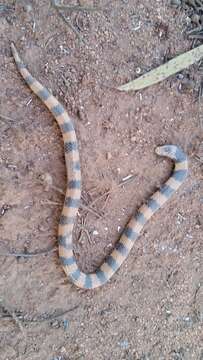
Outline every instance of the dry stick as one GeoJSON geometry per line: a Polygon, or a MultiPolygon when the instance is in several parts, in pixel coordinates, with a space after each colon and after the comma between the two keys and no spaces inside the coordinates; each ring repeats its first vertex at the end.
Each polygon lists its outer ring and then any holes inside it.
{"type": "MultiPolygon", "coordinates": [[[[46,255],[50,253],[54,252],[58,250],[58,248],[55,244],[54,246],[48,249],[44,250],[36,251],[38,252],[22,253],[11,252],[5,253],[0,253],[0,257],[10,257],[8,256],[20,257],[29,258],[39,256],[46,255]]],[[[84,206],[84,209],[88,211],[88,212],[92,212],[92,213],[100,218],[103,217],[94,210],[92,210],[88,207],[84,206]]],[[[79,226],[86,234],[90,243],[91,243],[91,238],[87,229],[82,226],[79,225],[79,226]]],[[[50,203],[53,204],[53,203],[56,205],[60,205],[62,204],[51,202],[50,203]]],[[[47,202],[48,204],[50,202],[48,200],[47,202]]],[[[83,206],[84,205],[80,206],[83,207],[83,206]]],[[[80,239],[81,235],[79,238],[80,239]]]]}
{"type": "Polygon", "coordinates": [[[11,5],[0,4],[0,14],[4,13],[7,14],[10,12],[14,12],[14,7],[10,6],[11,5]]]}
{"type": "MultiPolygon", "coordinates": [[[[80,242],[82,235],[82,231],[84,231],[89,241],[90,244],[92,242],[91,239],[90,235],[88,230],[84,227],[85,223],[81,223],[83,224],[77,224],[77,225],[80,229],[81,230],[80,233],[78,240],[78,242],[80,242]]],[[[92,213],[98,217],[101,218],[103,217],[95,211],[84,205],[79,206],[81,207],[85,210],[87,210],[87,211],[92,213]]],[[[61,204],[59,203],[47,200],[48,201],[44,201],[44,203],[48,204],[61,206],[61,204]]]]}
{"type": "Polygon", "coordinates": [[[65,16],[60,10],[55,3],[55,1],[52,1],[52,4],[55,8],[59,15],[72,31],[75,33],[79,40],[84,42],[84,41],[81,36],[79,32],[77,30],[72,24],[70,20],[68,20],[65,16]]]}
{"type": "Polygon", "coordinates": [[[22,253],[11,252],[5,253],[0,253],[0,257],[6,256],[5,257],[11,256],[18,257],[26,257],[24,258],[34,257],[42,255],[46,255],[55,251],[57,251],[57,247],[56,245],[52,245],[54,246],[50,248],[49,249],[37,251],[38,252],[22,253]]]}
{"type": "MultiPolygon", "coordinates": [[[[24,353],[26,352],[27,344],[27,336],[21,323],[19,320],[19,319],[16,315],[14,311],[10,311],[8,308],[3,305],[3,309],[9,313],[11,318],[11,320],[12,320],[16,323],[20,330],[23,336],[24,342],[23,340],[24,346],[23,354],[24,353]]],[[[19,356],[19,353],[18,354],[19,356]]]]}
{"type": "MultiPolygon", "coordinates": [[[[7,256],[22,257],[28,258],[37,256],[44,255],[57,251],[57,246],[54,245],[54,246],[48,249],[39,251],[38,252],[22,253],[18,253],[12,252],[0,254],[0,257],[4,256],[9,257],[7,256]]],[[[111,189],[106,192],[92,201],[91,206],[94,205],[97,201],[106,196],[110,194],[113,190],[114,189],[111,189]]],[[[133,177],[128,178],[125,180],[120,182],[117,186],[118,187],[120,187],[130,182],[135,179],[136,175],[131,176],[133,177]]],[[[100,218],[103,217],[99,214],[93,209],[88,206],[82,205],[80,206],[82,207],[86,210],[93,213],[93,214],[99,216],[100,218]]],[[[91,238],[87,229],[82,225],[80,226],[82,231],[83,230],[88,238],[88,239],[91,244],[91,238]]],[[[52,185],[49,185],[53,188],[59,192],[63,194],[65,193],[60,189],[59,188],[52,185]]],[[[81,234],[79,238],[80,240],[82,234],[81,234]]]]}
{"type": "MultiPolygon", "coordinates": [[[[15,314],[16,319],[17,318],[19,324],[19,320],[25,322],[38,322],[51,321],[68,313],[69,312],[73,311],[79,307],[80,305],[80,303],[67,310],[62,311],[62,312],[55,315],[49,315],[45,318],[40,318],[40,316],[39,315],[37,319],[26,319],[25,316],[15,314]]],[[[9,311],[5,308],[9,314],[1,316],[0,319],[8,319],[9,319],[9,321],[12,316],[9,311]]],[[[21,327],[23,326],[20,323],[21,327]]]]}
{"type": "Polygon", "coordinates": [[[43,200],[39,202],[43,205],[48,205],[61,206],[61,203],[49,200],[43,200]]]}
{"type": "Polygon", "coordinates": [[[65,192],[61,189],[57,187],[54,185],[49,184],[50,187],[55,190],[61,194],[65,196],[65,192]]]}
{"type": "MultiPolygon", "coordinates": [[[[97,217],[99,218],[103,218],[103,216],[98,212],[94,209],[93,209],[90,207],[83,204],[80,204],[80,208],[81,208],[93,214],[97,217]]],[[[48,200],[44,200],[40,202],[42,203],[40,204],[48,204],[52,205],[61,206],[61,203],[53,201],[48,200]]]]}
{"type": "Polygon", "coordinates": [[[71,13],[75,11],[79,12],[83,11],[92,12],[98,11],[102,11],[102,8],[91,7],[87,6],[73,5],[65,5],[61,4],[56,0],[52,0],[51,2],[52,6],[56,9],[58,13],[61,17],[63,20],[76,35],[79,39],[81,41],[85,42],[85,41],[81,36],[77,29],[72,25],[71,21],[67,19],[63,13],[62,14],[61,10],[67,10],[71,13]]]}
{"type": "Polygon", "coordinates": [[[196,11],[202,10],[203,8],[203,4],[201,0],[195,0],[197,1],[193,0],[188,0],[187,3],[191,6],[193,6],[196,11]]]}
{"type": "Polygon", "coordinates": [[[201,130],[203,130],[203,113],[202,115],[203,103],[202,105],[203,101],[203,84],[200,85],[198,100],[199,114],[199,122],[201,130]]]}
{"type": "MultiPolygon", "coordinates": [[[[0,253],[0,257],[10,257],[8,256],[20,257],[29,258],[39,256],[46,255],[50,253],[54,252],[58,250],[58,248],[56,245],[52,245],[54,246],[48,249],[37,251],[38,252],[22,253],[11,252],[5,253],[0,253]]],[[[89,212],[91,212],[95,215],[100,218],[102,218],[103,217],[94,210],[95,209],[90,209],[89,207],[81,205],[81,207],[82,207],[89,212]]],[[[83,232],[84,231],[90,243],[91,243],[91,238],[89,233],[87,229],[82,225],[80,226],[79,224],[79,226],[83,232]]],[[[49,203],[56,205],[61,205],[61,204],[49,201],[46,202],[49,203]]],[[[79,238],[80,240],[81,236],[81,234],[79,238]]]]}
{"type": "Polygon", "coordinates": [[[23,335],[26,342],[26,335],[22,326],[22,325],[19,320],[18,315],[17,317],[14,311],[10,311],[8,307],[6,307],[1,301],[0,304],[4,311],[7,312],[11,319],[16,323],[23,335]]]}
{"type": "Polygon", "coordinates": [[[81,36],[78,30],[72,25],[71,21],[67,19],[63,13],[58,9],[56,7],[56,9],[58,13],[61,17],[63,20],[76,35],[80,41],[85,42],[83,38],[81,36]]]}
{"type": "Polygon", "coordinates": [[[0,113],[0,118],[4,119],[5,120],[12,121],[10,122],[15,122],[16,120],[9,117],[0,113]]]}
{"type": "MultiPolygon", "coordinates": [[[[82,209],[91,213],[97,217],[99,218],[103,218],[103,216],[98,212],[94,209],[90,207],[83,204],[80,204],[80,208],[82,208],[82,209]]],[[[45,201],[41,201],[41,204],[48,204],[56,206],[61,206],[61,203],[53,201],[47,200],[43,200],[45,201]]]]}
{"type": "Polygon", "coordinates": [[[83,205],[85,204],[80,204],[80,207],[85,210],[93,214],[97,217],[99,218],[103,218],[103,216],[98,212],[94,209],[89,206],[83,205]]]}
{"type": "Polygon", "coordinates": [[[58,1],[54,0],[52,0],[52,5],[56,8],[60,9],[61,10],[68,10],[70,12],[78,12],[82,11],[91,12],[103,11],[104,10],[100,7],[83,6],[81,5],[67,5],[59,4],[58,1]]]}
{"type": "Polygon", "coordinates": [[[50,45],[51,42],[55,39],[63,34],[63,32],[59,32],[61,33],[57,33],[48,37],[48,39],[46,40],[44,44],[44,48],[46,49],[48,45],[50,45]]]}
{"type": "MultiPolygon", "coordinates": [[[[104,217],[99,212],[92,208],[83,204],[80,204],[80,207],[85,210],[93,214],[99,218],[100,218],[104,217]]],[[[65,192],[61,189],[55,186],[56,185],[49,184],[49,187],[55,190],[61,194],[63,194],[65,197],[65,192]]],[[[47,200],[46,202],[51,204],[54,205],[59,205],[59,206],[62,204],[55,202],[54,202],[47,200]]]]}
{"type": "Polygon", "coordinates": [[[78,239],[78,243],[80,243],[82,238],[83,232],[84,232],[89,242],[90,245],[92,242],[92,240],[88,230],[82,225],[78,225],[79,228],[81,229],[80,234],[78,239]]]}
{"type": "MultiPolygon", "coordinates": [[[[82,231],[84,231],[90,243],[91,243],[91,238],[89,233],[87,229],[84,227],[85,223],[80,224],[76,225],[81,229],[79,239],[78,237],[78,242],[80,242],[82,235],[82,231]]],[[[92,213],[100,218],[102,218],[102,216],[98,215],[96,211],[91,209],[88,207],[84,205],[81,205],[81,206],[83,209],[89,211],[87,212],[92,212],[92,213]]],[[[43,201],[43,203],[54,205],[62,206],[61,205],[60,203],[59,203],[47,200],[48,201],[43,201]]]]}
{"type": "Polygon", "coordinates": [[[92,243],[92,240],[88,230],[85,226],[86,224],[85,225],[86,221],[86,217],[88,216],[84,217],[84,220],[82,217],[82,224],[77,224],[77,225],[80,229],[80,234],[78,240],[78,242],[79,244],[82,238],[82,233],[84,232],[87,237],[90,244],[92,243]]]}
{"type": "Polygon", "coordinates": [[[106,197],[104,201],[104,203],[102,207],[102,209],[103,211],[106,207],[110,197],[110,192],[106,197]]]}
{"type": "MultiPolygon", "coordinates": [[[[107,191],[106,192],[99,196],[90,203],[91,207],[93,206],[91,205],[95,205],[95,203],[104,197],[107,196],[115,190],[113,189],[111,189],[107,191]]],[[[122,181],[117,185],[115,186],[118,188],[126,184],[127,183],[128,183],[135,179],[136,175],[131,175],[133,176],[129,178],[124,181],[122,181]]]]}

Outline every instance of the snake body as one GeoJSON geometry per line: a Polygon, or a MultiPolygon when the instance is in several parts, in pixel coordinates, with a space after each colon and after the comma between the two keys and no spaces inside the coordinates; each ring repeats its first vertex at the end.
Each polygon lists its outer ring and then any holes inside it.
{"type": "Polygon", "coordinates": [[[80,288],[91,289],[98,287],[106,283],[120,267],[123,262],[127,257],[143,227],[151,217],[172,195],[180,186],[187,176],[188,170],[188,163],[186,154],[178,147],[174,145],[168,145],[160,146],[155,149],[156,154],[167,157],[173,160],[175,165],[172,174],[162,187],[151,196],[146,204],[142,205],[138,211],[130,220],[111,254],[107,257],[101,266],[93,273],[86,274],[79,269],[73,252],[72,235],[80,203],[81,191],[81,173],[78,146],[73,123],[70,117],[64,108],[52,94],[31,75],[20,58],[14,44],[11,44],[12,53],[18,69],[25,81],[34,93],[38,96],[51,112],[55,118],[61,130],[63,138],[68,181],[64,204],[59,223],[58,233],[59,253],[59,257],[63,268],[68,277],[74,284],[80,288]]]}

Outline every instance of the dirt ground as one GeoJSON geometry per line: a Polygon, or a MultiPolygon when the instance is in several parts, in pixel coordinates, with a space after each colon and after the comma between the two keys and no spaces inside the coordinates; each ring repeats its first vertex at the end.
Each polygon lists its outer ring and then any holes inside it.
{"type": "Polygon", "coordinates": [[[80,35],[81,40],[46,0],[8,2],[0,3],[0,226],[0,360],[26,360],[117,360],[203,360],[201,328],[203,318],[201,276],[202,204],[202,128],[198,90],[201,74],[197,65],[151,88],[135,93],[121,93],[114,89],[192,47],[185,34],[191,18],[186,10],[169,6],[166,0],[151,0],[81,1],[82,5],[102,6],[103,12],[73,12],[70,17],[73,25],[80,35]],[[58,127],[51,114],[28,88],[17,71],[10,50],[10,40],[14,42],[32,74],[51,90],[74,118],[79,144],[82,170],[83,198],[74,235],[74,249],[80,268],[87,272],[95,270],[112,249],[131,214],[165,181],[171,172],[172,163],[153,154],[157,144],[173,143],[181,146],[188,153],[190,173],[184,184],[166,205],[148,222],[128,258],[109,283],[94,291],[80,291],[67,280],[58,259],[57,246],[57,228],[64,197],[66,178],[62,138],[58,127]],[[12,253],[30,253],[36,256],[18,257],[12,253]],[[124,178],[133,174],[129,182],[124,178]],[[46,254],[36,254],[44,250],[46,254]]]}

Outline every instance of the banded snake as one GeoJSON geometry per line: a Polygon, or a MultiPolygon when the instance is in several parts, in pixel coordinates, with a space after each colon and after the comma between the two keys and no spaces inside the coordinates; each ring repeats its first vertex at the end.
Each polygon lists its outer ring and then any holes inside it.
{"type": "Polygon", "coordinates": [[[51,112],[56,120],[62,132],[63,138],[68,181],[64,204],[58,228],[59,257],[64,270],[71,282],[80,288],[93,289],[106,283],[120,267],[123,262],[127,257],[142,229],[145,224],[151,217],[172,195],[180,186],[187,176],[188,172],[188,163],[186,154],[178,147],[174,145],[168,145],[158,146],[155,150],[156,154],[167,157],[173,160],[175,164],[174,169],[170,177],[161,188],[150,197],[147,203],[141,206],[137,213],[133,215],[123,232],[112,253],[107,257],[99,268],[94,273],[86,274],[79,269],[73,252],[72,235],[75,222],[80,204],[81,190],[81,175],[79,155],[77,140],[72,120],[64,108],[54,96],[30,74],[20,57],[13,43],[11,45],[12,53],[19,71],[27,84],[34,93],[38,96],[51,112]]]}

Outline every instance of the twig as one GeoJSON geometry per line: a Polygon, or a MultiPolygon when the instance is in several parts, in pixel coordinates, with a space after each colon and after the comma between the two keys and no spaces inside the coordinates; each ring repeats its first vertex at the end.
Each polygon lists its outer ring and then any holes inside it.
{"type": "Polygon", "coordinates": [[[48,249],[42,250],[35,252],[25,253],[27,252],[23,253],[10,252],[6,253],[0,253],[0,257],[6,256],[5,257],[11,256],[18,257],[22,257],[26,258],[39,256],[41,255],[45,255],[51,253],[55,251],[57,251],[58,247],[57,249],[56,245],[52,245],[54,246],[48,249]]]}
{"type": "Polygon", "coordinates": [[[111,189],[107,191],[102,194],[93,200],[90,204],[92,206],[96,204],[94,203],[96,203],[104,197],[110,194],[113,190],[114,189],[111,189]]]}
{"type": "Polygon", "coordinates": [[[0,113],[0,118],[4,119],[5,120],[12,121],[10,122],[15,122],[16,120],[11,118],[11,117],[4,115],[0,113]]]}
{"type": "MultiPolygon", "coordinates": [[[[19,315],[15,314],[15,316],[19,323],[19,320],[25,322],[34,322],[34,323],[38,322],[51,321],[68,313],[69,312],[73,311],[79,307],[80,303],[67,310],[65,310],[57,314],[51,314],[47,316],[44,318],[41,317],[41,315],[37,316],[37,318],[35,319],[26,319],[26,315],[19,315]]],[[[5,309],[8,313],[0,317],[0,319],[9,319],[12,317],[13,317],[9,311],[5,308],[5,309]]],[[[23,326],[20,323],[21,327],[23,326]]]]}
{"type": "Polygon", "coordinates": [[[76,35],[80,41],[85,42],[85,41],[81,36],[79,32],[73,25],[70,20],[66,18],[64,14],[58,9],[57,8],[58,13],[61,17],[63,20],[76,35]]]}
{"type": "Polygon", "coordinates": [[[55,8],[59,15],[72,31],[75,33],[79,40],[84,42],[84,41],[81,36],[79,32],[77,30],[72,24],[70,20],[69,21],[61,11],[59,5],[56,0],[52,0],[51,3],[54,8],[55,8]]]}
{"type": "MultiPolygon", "coordinates": [[[[56,191],[65,196],[65,192],[63,190],[56,186],[52,184],[52,180],[49,176],[47,177],[40,176],[40,182],[43,184],[45,184],[47,189],[50,188],[54,189],[56,191]]],[[[98,217],[98,218],[102,218],[102,214],[99,213],[99,212],[92,208],[84,204],[80,204],[80,207],[85,210],[92,213],[98,217]]],[[[44,203],[48,203],[46,204],[61,206],[61,204],[60,203],[48,200],[41,202],[44,203]]]]}
{"type": "Polygon", "coordinates": [[[12,311],[2,303],[2,300],[0,303],[1,308],[2,306],[3,311],[7,313],[12,320],[16,323],[23,335],[26,342],[26,335],[24,331],[23,327],[19,320],[19,319],[16,315],[14,311],[12,311]]]}
{"type": "MultiPolygon", "coordinates": [[[[102,214],[101,214],[94,209],[90,207],[85,205],[86,204],[80,204],[80,208],[93,214],[97,217],[99,218],[103,218],[102,214]]],[[[44,205],[48,204],[56,206],[61,206],[62,204],[58,202],[48,200],[44,200],[40,202],[42,203],[40,204],[46,204],[44,205]]],[[[55,189],[59,190],[58,188],[55,189]]]]}
{"type": "Polygon", "coordinates": [[[0,209],[0,218],[5,215],[6,212],[12,208],[12,206],[7,204],[3,204],[1,208],[0,209]]]}
{"type": "MultiPolygon", "coordinates": [[[[111,189],[107,191],[106,192],[99,196],[90,203],[91,208],[93,205],[104,197],[107,196],[115,190],[113,189],[111,189]]],[[[123,180],[117,185],[115,186],[119,188],[120,187],[130,182],[135,179],[136,175],[132,175],[130,178],[128,177],[124,180],[123,180]]]]}
{"type": "Polygon", "coordinates": [[[81,204],[80,207],[85,210],[93,214],[97,217],[99,218],[103,218],[103,216],[98,212],[96,210],[89,206],[87,206],[83,204],[81,204]]]}
{"type": "Polygon", "coordinates": [[[61,206],[62,204],[61,203],[49,200],[43,200],[39,202],[44,205],[48,205],[61,206]]]}
{"type": "Polygon", "coordinates": [[[77,225],[80,229],[80,234],[78,238],[78,242],[79,244],[82,238],[82,233],[84,232],[86,235],[90,244],[92,243],[92,240],[88,230],[87,230],[85,226],[86,224],[86,217],[84,218],[82,218],[82,222],[81,224],[77,224],[77,225]]]}
{"type": "Polygon", "coordinates": [[[51,0],[51,3],[54,8],[55,8],[59,15],[68,26],[76,35],[80,41],[85,42],[85,41],[81,36],[79,32],[73,25],[71,21],[65,16],[61,10],[67,10],[70,14],[73,12],[85,12],[83,11],[90,12],[94,12],[103,11],[103,9],[98,7],[85,6],[75,5],[66,5],[60,4],[58,0],[51,0]]]}
{"type": "Polygon", "coordinates": [[[58,33],[57,33],[48,37],[44,44],[44,48],[46,49],[48,45],[50,45],[51,42],[59,36],[60,36],[64,33],[62,32],[58,33]]]}
{"type": "Polygon", "coordinates": [[[65,196],[65,192],[61,189],[53,185],[50,185],[51,188],[55,190],[61,194],[65,196]]]}
{"type": "Polygon", "coordinates": [[[136,175],[134,174],[131,175],[133,176],[127,176],[124,178],[122,180],[118,185],[118,187],[122,186],[128,183],[129,183],[136,178],[136,175]]]}
{"type": "Polygon", "coordinates": [[[15,8],[14,7],[7,4],[0,4],[0,15],[7,15],[11,12],[14,12],[15,8]]]}
{"type": "Polygon", "coordinates": [[[104,10],[100,7],[83,6],[79,5],[67,5],[61,4],[56,0],[52,0],[51,2],[54,7],[59,9],[62,10],[68,10],[70,12],[78,12],[82,11],[91,12],[103,11],[104,10]]]}
{"type": "Polygon", "coordinates": [[[203,83],[201,82],[199,91],[198,102],[199,118],[199,122],[201,130],[203,130],[203,116],[202,111],[203,107],[202,103],[203,101],[203,83]]]}
{"type": "Polygon", "coordinates": [[[82,233],[83,231],[88,239],[90,245],[92,242],[92,240],[90,236],[89,232],[84,226],[80,225],[77,226],[81,229],[79,238],[78,239],[78,243],[80,243],[82,238],[82,233]]]}

